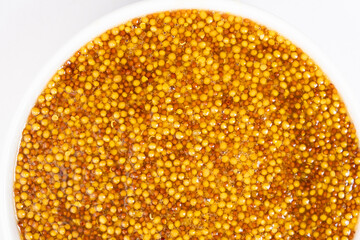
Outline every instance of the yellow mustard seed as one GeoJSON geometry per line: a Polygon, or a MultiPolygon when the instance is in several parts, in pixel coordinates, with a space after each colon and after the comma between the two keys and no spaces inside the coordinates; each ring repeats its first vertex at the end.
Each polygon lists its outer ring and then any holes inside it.
{"type": "Polygon", "coordinates": [[[359,141],[345,106],[337,91],[326,75],[306,53],[276,32],[245,18],[225,13],[199,10],[178,10],[151,14],[134,19],[108,30],[86,44],[64,63],[50,80],[32,108],[22,133],[14,176],[14,203],[21,238],[29,240],[38,239],[122,239],[126,240],[145,239],[247,239],[353,239],[360,209],[360,195],[358,166],[360,162],[359,141]]]}

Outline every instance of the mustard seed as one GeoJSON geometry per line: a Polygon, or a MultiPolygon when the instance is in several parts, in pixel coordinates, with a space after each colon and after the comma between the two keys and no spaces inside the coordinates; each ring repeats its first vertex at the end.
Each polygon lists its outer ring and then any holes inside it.
{"type": "Polygon", "coordinates": [[[137,18],[108,30],[79,49],[52,77],[32,108],[22,135],[15,168],[14,199],[21,239],[125,239],[353,239],[360,208],[360,152],[358,138],[345,106],[334,86],[312,59],[290,41],[275,32],[248,19],[224,13],[195,10],[181,10],[156,13],[137,18]]]}

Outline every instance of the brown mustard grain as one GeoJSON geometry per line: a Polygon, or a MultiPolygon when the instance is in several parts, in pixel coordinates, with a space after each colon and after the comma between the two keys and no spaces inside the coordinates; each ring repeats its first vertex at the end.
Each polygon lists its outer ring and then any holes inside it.
{"type": "Polygon", "coordinates": [[[15,172],[14,195],[18,224],[22,239],[95,239],[299,239],[352,239],[360,208],[359,173],[360,156],[358,139],[343,102],[332,84],[312,59],[289,41],[275,32],[248,19],[216,12],[191,10],[158,13],[135,19],[109,30],[88,43],[73,55],[51,79],[37,100],[23,131],[15,172]]]}

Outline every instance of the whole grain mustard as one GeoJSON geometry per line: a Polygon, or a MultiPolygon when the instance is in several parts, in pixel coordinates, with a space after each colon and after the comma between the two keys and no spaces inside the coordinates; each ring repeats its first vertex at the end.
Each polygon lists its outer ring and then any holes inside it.
{"type": "Polygon", "coordinates": [[[219,12],[192,10],[183,10],[157,13],[135,19],[107,31],[86,44],[67,60],[48,83],[32,109],[22,135],[15,172],[14,199],[21,238],[28,240],[76,239],[80,240],[191,239],[312,239],[345,240],[353,238],[360,207],[360,152],[358,139],[344,104],[333,85],[312,59],[283,36],[248,19],[219,12]]]}

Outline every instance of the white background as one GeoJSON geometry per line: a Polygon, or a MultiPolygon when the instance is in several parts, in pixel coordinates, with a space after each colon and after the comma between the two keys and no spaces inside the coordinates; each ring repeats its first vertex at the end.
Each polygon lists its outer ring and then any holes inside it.
{"type": "MultiPolygon", "coordinates": [[[[53,56],[55,52],[84,27],[105,14],[135,0],[6,0],[0,0],[0,150],[3,141],[6,141],[7,129],[20,102],[22,97],[43,65],[53,56]]],[[[344,76],[355,96],[355,100],[360,109],[360,1],[353,0],[236,0],[241,2],[250,4],[275,15],[291,24],[315,43],[338,68],[344,76]]]]}

